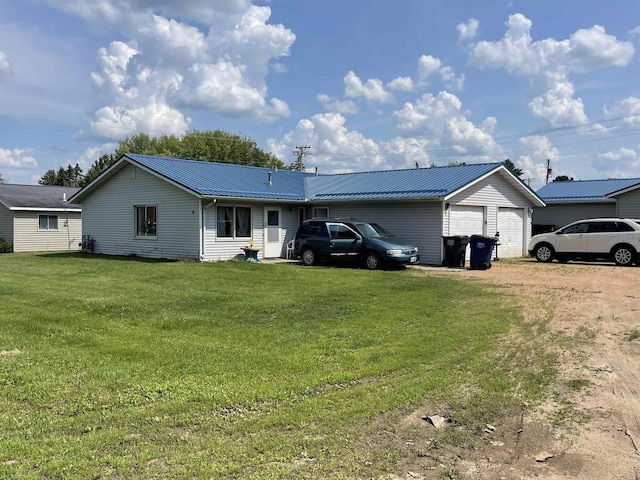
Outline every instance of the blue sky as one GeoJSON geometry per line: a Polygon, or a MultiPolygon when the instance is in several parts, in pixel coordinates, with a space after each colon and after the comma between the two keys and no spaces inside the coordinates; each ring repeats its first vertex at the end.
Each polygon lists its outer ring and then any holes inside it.
{"type": "Polygon", "coordinates": [[[35,183],[49,169],[79,163],[85,172],[99,155],[112,152],[120,139],[135,133],[180,135],[189,130],[220,129],[254,138],[260,147],[291,163],[296,145],[311,145],[305,164],[324,173],[422,167],[460,162],[473,163],[513,160],[534,190],[544,185],[547,158],[556,174],[582,179],[640,177],[640,1],[535,1],[305,0],[0,0],[0,174],[10,183],[35,183]]]}

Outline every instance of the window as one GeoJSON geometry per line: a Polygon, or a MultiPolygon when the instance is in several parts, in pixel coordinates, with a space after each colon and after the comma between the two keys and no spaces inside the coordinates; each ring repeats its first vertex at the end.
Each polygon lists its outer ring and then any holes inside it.
{"type": "Polygon", "coordinates": [[[317,207],[313,209],[313,217],[316,218],[329,218],[329,209],[326,207],[317,207]]]}
{"type": "Polygon", "coordinates": [[[135,215],[136,237],[157,237],[157,206],[145,205],[147,206],[135,206],[135,215]]]}
{"type": "Polygon", "coordinates": [[[248,238],[252,236],[252,230],[251,207],[217,206],[217,236],[225,238],[248,238]]]}
{"type": "Polygon", "coordinates": [[[617,232],[616,222],[595,222],[591,223],[589,231],[591,233],[613,233],[617,232]]]}
{"type": "Polygon", "coordinates": [[[580,223],[578,224],[572,225],[564,229],[562,233],[565,234],[580,234],[587,233],[589,229],[589,223],[580,223]]]}
{"type": "Polygon", "coordinates": [[[58,231],[58,215],[38,215],[38,230],[43,231],[58,231]]]}

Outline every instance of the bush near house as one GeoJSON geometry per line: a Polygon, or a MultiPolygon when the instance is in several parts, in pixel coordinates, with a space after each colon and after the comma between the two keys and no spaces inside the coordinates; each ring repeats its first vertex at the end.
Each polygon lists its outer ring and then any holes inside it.
{"type": "Polygon", "coordinates": [[[13,246],[12,242],[11,242],[4,240],[6,239],[0,238],[0,253],[9,253],[13,251],[13,246]]]}

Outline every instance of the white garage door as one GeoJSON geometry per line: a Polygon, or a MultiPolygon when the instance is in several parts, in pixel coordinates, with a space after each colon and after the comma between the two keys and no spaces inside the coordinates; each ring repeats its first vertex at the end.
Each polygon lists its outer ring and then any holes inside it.
{"type": "Polygon", "coordinates": [[[524,213],[523,209],[507,208],[498,208],[498,231],[500,234],[498,253],[499,257],[509,258],[510,257],[519,257],[524,255],[524,213]]]}
{"type": "Polygon", "coordinates": [[[450,218],[449,235],[465,235],[470,236],[475,234],[482,235],[484,234],[484,207],[458,206],[454,205],[450,207],[450,218]]]}

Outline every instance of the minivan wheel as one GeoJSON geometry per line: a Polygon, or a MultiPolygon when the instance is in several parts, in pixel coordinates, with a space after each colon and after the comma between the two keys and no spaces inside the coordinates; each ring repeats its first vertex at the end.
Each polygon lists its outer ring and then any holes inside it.
{"type": "Polygon", "coordinates": [[[552,248],[549,244],[544,243],[539,245],[535,248],[534,255],[537,261],[547,263],[552,261],[554,254],[553,246],[552,248]]]}
{"type": "Polygon", "coordinates": [[[315,264],[317,259],[316,260],[316,255],[314,251],[310,248],[306,248],[302,251],[301,256],[302,262],[304,266],[311,266],[315,264]]]}
{"type": "Polygon", "coordinates": [[[368,252],[365,257],[364,261],[364,265],[367,269],[371,270],[375,270],[379,268],[380,264],[380,258],[378,254],[374,252],[368,252]]]}
{"type": "Polygon", "coordinates": [[[629,247],[625,246],[618,246],[614,251],[613,257],[616,264],[620,266],[628,266],[632,264],[635,256],[635,252],[629,247]]]}

